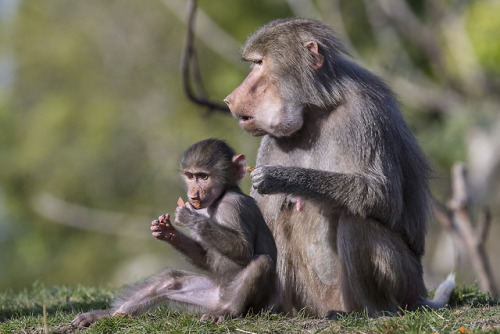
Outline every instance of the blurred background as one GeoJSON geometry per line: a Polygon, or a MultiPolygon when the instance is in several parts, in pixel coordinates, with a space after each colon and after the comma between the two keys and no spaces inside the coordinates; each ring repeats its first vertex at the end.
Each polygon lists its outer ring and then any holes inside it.
{"type": "MultiPolygon", "coordinates": [[[[130,0],[42,1],[0,0],[0,291],[30,288],[33,283],[79,285],[121,285],[157,272],[167,266],[188,268],[184,260],[167,245],[154,239],[149,232],[150,221],[164,212],[174,213],[177,197],[186,196],[176,168],[182,151],[194,142],[209,137],[218,137],[226,140],[253,165],[260,140],[241,131],[235,119],[221,112],[211,112],[189,102],[182,90],[180,66],[185,42],[187,15],[186,0],[134,1],[130,0]]],[[[351,50],[355,60],[383,78],[399,96],[405,116],[436,171],[430,186],[436,199],[445,205],[451,197],[450,170],[455,161],[463,161],[467,164],[471,198],[477,211],[486,206],[491,209],[491,222],[486,247],[497,285],[500,281],[500,186],[500,1],[428,0],[287,0],[200,0],[197,13],[195,46],[207,95],[221,102],[248,74],[248,66],[239,59],[239,47],[256,28],[276,18],[299,16],[317,18],[333,27],[351,50]]],[[[430,225],[425,262],[425,277],[431,289],[451,270],[457,270],[459,283],[470,283],[477,279],[467,255],[434,218],[430,225]]],[[[251,184],[246,176],[241,188],[247,193],[251,184]]]]}

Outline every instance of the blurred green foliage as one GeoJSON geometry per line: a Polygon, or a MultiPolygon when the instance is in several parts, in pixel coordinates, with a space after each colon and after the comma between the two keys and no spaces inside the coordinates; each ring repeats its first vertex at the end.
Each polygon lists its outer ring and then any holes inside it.
{"type": "MultiPolygon", "coordinates": [[[[86,0],[82,1],[0,1],[18,5],[10,17],[0,19],[0,58],[12,62],[13,78],[0,86],[0,289],[18,290],[37,281],[49,284],[120,284],[156,271],[167,264],[183,262],[168,246],[154,240],[149,233],[150,220],[165,212],[173,212],[177,198],[185,194],[177,174],[178,157],[187,146],[208,136],[226,139],[237,151],[246,154],[252,166],[260,139],[251,137],[240,130],[235,119],[217,112],[211,114],[189,102],[182,91],[180,68],[186,27],[163,1],[86,0]],[[89,221],[80,221],[69,213],[53,218],[38,206],[43,193],[90,210],[89,221]],[[111,211],[132,218],[110,222],[100,218],[111,211]]],[[[453,119],[408,108],[408,119],[439,170],[447,170],[455,160],[466,159],[462,138],[464,129],[471,125],[471,106],[465,106],[453,119]]],[[[275,18],[295,16],[287,2],[266,0],[241,1],[229,0],[213,1],[201,0],[198,5],[214,22],[240,43],[257,27],[275,18]]],[[[208,96],[220,101],[239,84],[247,72],[247,67],[238,60],[238,49],[222,58],[216,51],[219,40],[195,40],[202,73],[208,96]]],[[[493,77],[500,73],[500,44],[493,41],[500,30],[498,2],[476,1],[466,10],[468,29],[481,63],[493,77]]],[[[341,1],[342,16],[353,44],[362,56],[370,54],[377,46],[366,17],[364,1],[341,1]]],[[[418,14],[420,2],[411,0],[411,5],[418,14]]],[[[411,57],[419,59],[419,50],[414,49],[411,57]]],[[[248,177],[241,187],[249,190],[248,177]]]]}
{"type": "Polygon", "coordinates": [[[471,41],[476,52],[483,66],[485,66],[490,74],[492,79],[496,80],[497,85],[500,81],[500,44],[498,41],[498,33],[500,30],[500,23],[497,18],[500,11],[500,1],[474,1],[467,13],[467,23],[469,28],[468,31],[471,37],[471,41]]]}
{"type": "MultiPolygon", "coordinates": [[[[180,87],[180,60],[184,43],[185,27],[161,2],[107,1],[68,2],[55,0],[50,2],[20,1],[15,19],[9,21],[9,36],[2,35],[5,53],[15,58],[15,77],[0,105],[0,154],[3,166],[0,171],[1,218],[0,269],[0,289],[10,288],[19,289],[36,280],[51,283],[86,283],[123,282],[112,278],[116,269],[139,253],[156,255],[155,260],[175,255],[167,245],[161,244],[150,237],[149,228],[150,221],[164,212],[173,212],[177,198],[185,193],[177,175],[177,163],[181,152],[192,143],[207,137],[222,137],[253,161],[259,140],[243,134],[236,121],[227,115],[215,114],[207,115],[203,109],[188,102],[180,87]],[[136,221],[139,236],[126,238],[86,231],[55,223],[35,212],[33,203],[41,193],[48,193],[63,200],[91,208],[140,215],[150,220],[136,221]]],[[[238,84],[247,70],[235,57],[223,62],[200,42],[199,51],[208,94],[220,100],[238,84]]],[[[284,16],[286,6],[269,3],[268,17],[248,15],[243,26],[234,23],[241,19],[228,15],[227,9],[239,10],[233,1],[200,4],[223,26],[234,27],[230,30],[241,42],[253,28],[272,18],[278,6],[284,16]]],[[[252,15],[263,9],[258,3],[245,5],[252,15]]]]}

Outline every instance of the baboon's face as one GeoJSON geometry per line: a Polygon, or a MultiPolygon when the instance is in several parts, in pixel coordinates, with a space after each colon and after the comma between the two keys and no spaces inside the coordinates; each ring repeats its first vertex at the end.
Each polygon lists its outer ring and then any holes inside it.
{"type": "Polygon", "coordinates": [[[239,119],[239,123],[242,129],[254,136],[261,136],[267,134],[277,137],[286,137],[298,131],[303,126],[302,108],[297,104],[292,101],[285,101],[276,84],[276,80],[272,74],[272,60],[257,53],[253,53],[244,59],[252,63],[251,71],[245,79],[224,101],[226,102],[234,116],[239,119]]]}

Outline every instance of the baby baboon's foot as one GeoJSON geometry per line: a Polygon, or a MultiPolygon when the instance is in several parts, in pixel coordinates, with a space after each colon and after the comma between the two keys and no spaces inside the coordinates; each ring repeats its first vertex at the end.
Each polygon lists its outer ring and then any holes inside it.
{"type": "Polygon", "coordinates": [[[87,327],[91,325],[101,318],[108,317],[110,316],[110,312],[107,310],[96,310],[98,311],[93,311],[84,313],[77,316],[71,323],[73,327],[87,327]]]}
{"type": "Polygon", "coordinates": [[[221,323],[230,318],[231,317],[227,314],[218,314],[212,313],[214,314],[206,314],[202,315],[200,321],[205,322],[210,322],[221,323]]]}

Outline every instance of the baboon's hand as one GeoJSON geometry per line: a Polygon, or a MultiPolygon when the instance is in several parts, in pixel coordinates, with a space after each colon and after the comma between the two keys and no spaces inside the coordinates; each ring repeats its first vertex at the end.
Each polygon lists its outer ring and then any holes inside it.
{"type": "Polygon", "coordinates": [[[280,166],[266,166],[259,166],[251,173],[252,185],[259,193],[264,194],[272,194],[281,192],[285,192],[288,185],[287,168],[280,166]]]}
{"type": "Polygon", "coordinates": [[[185,205],[177,207],[175,213],[175,220],[176,224],[190,228],[194,227],[201,219],[204,215],[199,214],[195,208],[189,203],[186,203],[185,205]]]}
{"type": "Polygon", "coordinates": [[[163,240],[168,242],[174,244],[179,241],[179,233],[171,223],[169,214],[165,214],[158,217],[158,219],[153,221],[150,229],[152,231],[152,235],[159,240],[163,240]]]}

